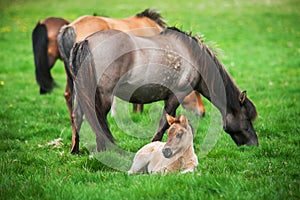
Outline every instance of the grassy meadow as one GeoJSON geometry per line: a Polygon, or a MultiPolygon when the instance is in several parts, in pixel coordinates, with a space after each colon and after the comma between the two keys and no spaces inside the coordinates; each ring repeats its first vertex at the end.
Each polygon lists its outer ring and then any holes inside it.
{"type": "MultiPolygon", "coordinates": [[[[0,180],[0,199],[273,199],[300,199],[300,41],[300,0],[225,1],[221,0],[201,1],[160,0],[144,1],[116,0],[112,1],[94,0],[81,1],[77,0],[47,0],[43,1],[27,0],[0,0],[0,7],[0,180]],[[219,57],[241,90],[247,90],[248,97],[255,103],[258,113],[258,119],[253,123],[259,137],[259,147],[237,147],[227,133],[218,131],[220,127],[214,123],[213,107],[208,101],[204,102],[208,112],[204,118],[198,120],[190,114],[192,122],[197,131],[194,143],[196,153],[199,157],[199,164],[195,173],[185,174],[151,175],[134,175],[128,176],[126,172],[111,168],[89,154],[88,148],[82,141],[79,155],[70,155],[69,151],[71,144],[71,129],[68,112],[63,95],[65,83],[65,74],[62,62],[58,61],[52,70],[52,75],[59,86],[49,95],[40,96],[35,78],[31,38],[31,32],[38,21],[50,16],[62,17],[71,21],[80,16],[96,14],[118,18],[124,18],[140,12],[146,8],[154,8],[161,12],[168,24],[196,34],[203,34],[207,41],[216,42],[224,54],[219,57]],[[203,153],[203,145],[207,132],[216,125],[217,142],[207,154],[203,153]],[[62,143],[57,147],[47,144],[57,138],[62,138],[62,143]]],[[[117,141],[116,145],[125,151],[134,153],[143,145],[149,142],[157,126],[157,119],[150,116],[153,110],[160,112],[162,103],[147,106],[143,115],[117,111],[125,118],[131,119],[134,125],[121,125],[109,116],[110,127],[117,141]],[[127,133],[134,131],[147,132],[148,137],[140,138],[134,137],[127,133]]],[[[119,102],[121,107],[129,104],[119,102]]]]}

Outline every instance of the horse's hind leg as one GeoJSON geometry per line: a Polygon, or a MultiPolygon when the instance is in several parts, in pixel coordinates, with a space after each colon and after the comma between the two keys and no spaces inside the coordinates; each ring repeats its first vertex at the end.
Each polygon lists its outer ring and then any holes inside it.
{"type": "Polygon", "coordinates": [[[59,58],[57,56],[49,55],[48,54],[49,65],[48,66],[49,70],[51,70],[56,62],[56,60],[59,58]]]}
{"type": "Polygon", "coordinates": [[[66,102],[69,112],[71,121],[72,123],[72,114],[73,110],[72,105],[72,88],[70,86],[68,78],[67,77],[67,81],[65,90],[64,95],[66,102]]]}
{"type": "Polygon", "coordinates": [[[166,117],[166,113],[167,113],[175,118],[176,110],[180,104],[176,96],[175,95],[171,95],[167,100],[165,100],[163,113],[159,123],[159,126],[157,131],[152,140],[153,141],[161,141],[163,136],[164,132],[168,129],[169,125],[167,122],[166,117]]]}
{"type": "Polygon", "coordinates": [[[73,88],[71,88],[70,80],[69,80],[67,76],[67,81],[65,90],[64,95],[68,109],[71,123],[72,127],[72,144],[71,151],[69,151],[73,154],[78,154],[79,152],[79,137],[78,133],[79,129],[81,129],[76,128],[81,126],[83,113],[82,112],[78,106],[74,108],[74,112],[79,112],[74,114],[73,113],[73,94],[72,92],[73,88]],[[77,126],[76,124],[77,121],[77,126]]]}
{"type": "Polygon", "coordinates": [[[101,133],[96,133],[97,151],[101,151],[106,150],[106,142],[110,142],[114,143],[114,139],[110,131],[107,120],[107,115],[109,112],[111,108],[113,97],[111,94],[101,94],[97,89],[95,100],[95,107],[98,120],[99,124],[101,128],[101,133]]]}
{"type": "Polygon", "coordinates": [[[128,170],[128,174],[134,174],[139,173],[148,172],[147,167],[147,166],[152,158],[153,156],[153,152],[148,150],[147,152],[147,147],[151,144],[148,144],[138,151],[135,156],[131,167],[129,171],[128,170]]]}
{"type": "Polygon", "coordinates": [[[74,109],[72,113],[71,112],[72,128],[72,146],[70,152],[73,154],[78,154],[79,152],[79,133],[83,120],[83,113],[81,109],[79,104],[77,102],[74,107],[74,109]]]}
{"type": "Polygon", "coordinates": [[[205,112],[206,112],[204,104],[200,95],[198,92],[194,91],[196,95],[198,101],[198,105],[200,109],[200,114],[201,112],[200,116],[203,117],[205,116],[205,112]]]}

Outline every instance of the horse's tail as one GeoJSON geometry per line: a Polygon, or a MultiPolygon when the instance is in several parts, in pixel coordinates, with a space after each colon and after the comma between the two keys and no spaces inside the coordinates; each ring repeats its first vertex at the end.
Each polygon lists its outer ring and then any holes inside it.
{"type": "Polygon", "coordinates": [[[137,17],[145,17],[149,18],[155,22],[160,26],[163,28],[167,27],[166,26],[166,22],[165,21],[159,12],[153,9],[149,9],[149,8],[140,13],[136,14],[137,17]]]}
{"type": "Polygon", "coordinates": [[[34,29],[32,33],[32,41],[34,57],[35,69],[36,80],[40,87],[40,94],[45,94],[51,92],[51,91],[55,85],[55,83],[51,75],[50,71],[48,53],[48,36],[47,29],[45,25],[45,24],[38,23],[34,29]]]}
{"type": "Polygon", "coordinates": [[[65,61],[69,62],[70,54],[72,48],[76,41],[76,32],[73,26],[69,26],[67,25],[62,27],[57,37],[58,47],[60,52],[61,58],[65,61]]]}
{"type": "MultiPolygon", "coordinates": [[[[114,142],[114,139],[112,135],[102,129],[99,123],[98,118],[98,114],[97,109],[102,109],[96,106],[98,104],[102,102],[95,102],[95,100],[100,99],[95,96],[99,94],[97,84],[95,65],[93,61],[93,57],[89,48],[88,42],[89,41],[85,40],[78,43],[76,43],[71,51],[70,58],[70,63],[71,73],[75,82],[75,90],[76,100],[83,111],[86,117],[86,118],[96,135],[97,145],[97,151],[106,150],[106,141],[114,142]]],[[[100,121],[101,124],[101,118],[100,121]]]]}
{"type": "Polygon", "coordinates": [[[74,27],[70,26],[63,26],[60,31],[57,37],[58,46],[60,54],[61,57],[64,63],[65,68],[67,76],[68,76],[69,82],[71,89],[73,89],[73,79],[71,74],[71,70],[69,65],[70,53],[72,48],[76,41],[76,33],[74,27]]]}

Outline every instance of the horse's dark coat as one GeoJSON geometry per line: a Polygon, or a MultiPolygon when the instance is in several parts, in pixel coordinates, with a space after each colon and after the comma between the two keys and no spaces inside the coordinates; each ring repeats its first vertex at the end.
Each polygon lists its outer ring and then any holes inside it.
{"type": "MultiPolygon", "coordinates": [[[[160,100],[164,100],[165,104],[163,115],[160,122],[158,130],[152,141],[161,140],[164,132],[168,127],[165,116],[165,112],[174,116],[177,108],[184,97],[193,90],[200,92],[218,108],[222,114],[224,130],[229,133],[237,145],[258,145],[258,139],[251,122],[257,115],[255,107],[247,97],[242,103],[238,98],[241,93],[223,66],[209,48],[195,38],[176,29],[165,29],[161,34],[150,38],[132,36],[120,31],[112,30],[96,32],[88,37],[83,41],[75,45],[70,57],[75,83],[77,99],[81,109],[97,135],[98,140],[98,150],[105,149],[103,137],[107,137],[110,141],[114,142],[107,124],[106,116],[110,109],[112,97],[115,95],[127,101],[138,103],[149,103],[160,100]]],[[[82,115],[77,115],[77,126],[80,127],[82,115]]]]}
{"type": "Polygon", "coordinates": [[[59,32],[59,29],[64,25],[68,24],[69,22],[62,18],[50,17],[44,19],[37,23],[32,33],[32,41],[34,57],[35,68],[36,80],[40,87],[40,94],[45,94],[51,92],[53,88],[56,85],[51,75],[50,71],[57,59],[60,59],[59,51],[57,46],[56,37],[59,32]]]}

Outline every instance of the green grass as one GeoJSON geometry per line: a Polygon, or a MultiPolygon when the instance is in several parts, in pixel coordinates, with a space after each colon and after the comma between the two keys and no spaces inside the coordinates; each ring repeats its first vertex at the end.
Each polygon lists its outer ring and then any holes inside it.
{"type": "MultiPolygon", "coordinates": [[[[63,1],[29,1],[5,0],[0,2],[0,141],[0,199],[300,199],[300,150],[300,77],[300,2],[296,0],[252,1],[223,1],[219,0],[205,1],[173,1],[169,0],[137,1],[122,0],[109,1],[93,0],[86,2],[69,0],[63,1]],[[162,12],[169,25],[176,25],[184,30],[204,34],[208,41],[215,41],[224,52],[224,56],[220,58],[225,65],[237,84],[242,90],[246,89],[257,108],[259,115],[254,125],[259,137],[260,147],[237,147],[227,134],[222,132],[216,144],[208,154],[203,157],[202,144],[207,132],[212,123],[212,108],[209,102],[204,101],[208,111],[207,116],[199,121],[192,119],[197,129],[195,141],[195,148],[199,158],[199,165],[196,172],[191,174],[149,175],[129,176],[124,172],[108,167],[89,154],[88,148],[81,143],[81,152],[79,156],[70,155],[69,150],[71,143],[71,130],[67,108],[63,96],[65,81],[65,75],[62,63],[58,61],[52,71],[54,78],[60,86],[50,95],[40,96],[35,79],[31,39],[31,32],[38,20],[51,16],[57,16],[72,20],[82,15],[95,13],[113,17],[128,17],[148,7],[155,8],[162,12]],[[64,143],[56,149],[46,143],[60,137],[64,143]]],[[[146,131],[150,138],[157,126],[156,119],[148,125],[151,118],[146,114],[140,115],[120,113],[137,123],[125,128],[109,117],[111,128],[117,141],[118,147],[127,151],[135,152],[144,144],[149,143],[149,138],[136,138],[127,134],[131,131],[146,131]]],[[[154,107],[150,105],[146,107],[146,113],[154,107]]]]}

